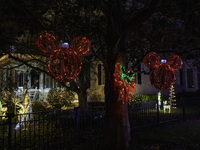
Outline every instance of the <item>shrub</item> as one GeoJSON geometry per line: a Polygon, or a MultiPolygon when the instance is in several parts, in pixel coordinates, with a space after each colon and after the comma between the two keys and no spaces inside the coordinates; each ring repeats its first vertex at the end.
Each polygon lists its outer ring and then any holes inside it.
{"type": "MultiPolygon", "coordinates": [[[[132,95],[132,98],[134,103],[143,102],[155,101],[159,98],[158,97],[157,95],[132,95]]],[[[166,100],[167,98],[167,96],[165,95],[161,95],[161,100],[166,100]]]]}
{"type": "Polygon", "coordinates": [[[69,106],[73,105],[71,103],[74,99],[75,96],[73,92],[72,91],[68,91],[63,89],[58,88],[60,89],[54,89],[50,90],[50,91],[47,97],[47,100],[51,106],[55,109],[60,109],[64,106],[67,107],[65,106],[69,106]]]}
{"type": "Polygon", "coordinates": [[[49,111],[48,110],[52,109],[52,107],[49,103],[42,100],[35,100],[37,101],[33,101],[32,104],[32,112],[49,111]]]}

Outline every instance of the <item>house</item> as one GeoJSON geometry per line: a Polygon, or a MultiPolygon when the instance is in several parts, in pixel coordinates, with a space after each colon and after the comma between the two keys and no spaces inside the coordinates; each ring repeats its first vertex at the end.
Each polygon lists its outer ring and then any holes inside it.
{"type": "MultiPolygon", "coordinates": [[[[0,58],[0,81],[1,87],[5,87],[7,83],[6,81],[8,80],[7,76],[12,76],[12,78],[17,85],[19,91],[26,83],[29,90],[30,89],[36,89],[32,91],[35,91],[40,93],[36,99],[46,99],[48,94],[49,90],[53,88],[56,88],[58,83],[48,75],[37,71],[30,68],[24,65],[19,65],[16,61],[12,60],[6,55],[0,58]],[[12,69],[6,69],[10,67],[12,69]]],[[[184,62],[181,70],[175,72],[176,74],[176,80],[174,86],[176,93],[185,92],[195,92],[200,90],[200,74],[196,66],[193,65],[194,60],[189,60],[186,62],[188,63],[184,62]]],[[[93,67],[90,72],[90,88],[87,89],[88,97],[88,101],[98,101],[103,102],[105,98],[104,89],[105,82],[105,78],[104,73],[105,73],[102,62],[97,60],[93,62],[93,67]]],[[[156,94],[160,92],[165,95],[169,95],[169,89],[165,90],[159,90],[152,86],[149,77],[149,69],[142,63],[136,68],[135,72],[136,92],[132,94],[140,94],[149,95],[156,94]]]]}
{"type": "MultiPolygon", "coordinates": [[[[23,89],[25,88],[29,89],[31,98],[40,99],[46,99],[49,91],[51,88],[55,88],[57,83],[49,76],[44,73],[40,72],[39,72],[20,63],[8,57],[8,55],[4,55],[4,56],[0,58],[0,82],[1,88],[4,88],[8,86],[8,79],[13,84],[16,84],[12,86],[14,86],[17,87],[16,92],[17,96],[22,96],[23,94],[23,89]],[[34,96],[39,96],[37,97],[32,97],[34,96]],[[41,93],[42,94],[37,94],[37,93],[41,93]]],[[[34,59],[33,56],[25,55],[14,54],[16,58],[17,57],[20,58],[20,59],[28,61],[29,60],[34,59]]],[[[32,63],[33,66],[35,66],[39,64],[36,64],[32,63]]]]}
{"type": "MultiPolygon", "coordinates": [[[[193,65],[194,60],[187,60],[187,62],[183,62],[182,68],[179,70],[175,72],[176,76],[176,80],[174,86],[175,91],[176,93],[187,92],[195,92],[199,90],[200,90],[200,73],[198,70],[197,66],[193,65]]],[[[157,89],[152,85],[151,84],[149,77],[149,68],[146,67],[144,63],[141,63],[135,70],[135,79],[136,85],[135,83],[136,90],[137,91],[132,94],[139,95],[151,95],[158,94],[159,91],[163,95],[169,95],[169,90],[171,89],[161,90],[157,89]]],[[[90,89],[88,89],[88,93],[92,94],[91,98],[89,96],[89,100],[95,97],[94,95],[99,98],[100,101],[103,101],[105,97],[104,92],[104,85],[105,81],[103,65],[100,61],[98,61],[94,62],[95,66],[96,73],[93,73],[90,83],[91,83],[90,89]]]]}

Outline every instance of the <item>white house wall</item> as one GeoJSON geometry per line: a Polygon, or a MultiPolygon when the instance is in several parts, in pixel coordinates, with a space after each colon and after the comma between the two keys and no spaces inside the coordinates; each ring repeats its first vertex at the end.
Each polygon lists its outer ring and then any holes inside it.
{"type": "MultiPolygon", "coordinates": [[[[182,75],[180,70],[176,71],[175,72],[176,76],[176,80],[174,86],[175,91],[176,93],[185,92],[194,92],[198,90],[198,78],[197,69],[194,67],[192,67],[192,61],[188,61],[187,63],[185,62],[183,63],[182,70],[182,75]],[[192,69],[194,74],[193,73],[194,86],[191,88],[188,87],[187,82],[187,69],[192,69]]],[[[169,89],[163,90],[156,89],[154,86],[152,86],[150,81],[148,71],[149,73],[149,68],[148,68],[143,64],[145,63],[141,63],[141,84],[138,84],[138,73],[140,72],[136,72],[136,92],[132,93],[135,95],[151,95],[158,94],[158,92],[161,92],[162,95],[169,95],[169,89]],[[146,74],[145,74],[142,72],[146,72],[146,74]]],[[[100,61],[97,61],[92,64],[96,66],[94,71],[91,71],[91,86],[89,90],[88,88],[88,100],[91,101],[93,100],[91,99],[90,99],[89,95],[95,94],[100,95],[102,100],[105,98],[104,91],[104,84],[100,85],[98,85],[98,79],[97,75],[98,73],[98,69],[97,65],[101,63],[100,61]]],[[[102,79],[104,79],[105,73],[106,72],[102,71],[102,79]]]]}
{"type": "Polygon", "coordinates": [[[194,92],[198,90],[198,76],[197,69],[198,68],[194,67],[193,68],[192,61],[187,61],[187,63],[184,63],[183,70],[183,77],[184,75],[183,79],[184,83],[183,81],[183,88],[184,86],[183,90],[187,92],[194,92]],[[193,71],[193,76],[194,86],[192,87],[188,87],[188,82],[192,82],[188,79],[187,72],[188,69],[192,69],[193,71]]]}
{"type": "Polygon", "coordinates": [[[92,63],[92,67],[90,69],[90,87],[91,88],[87,89],[88,101],[91,102],[96,101],[95,96],[97,96],[99,102],[100,101],[104,101],[105,99],[104,89],[105,85],[105,73],[102,62],[100,61],[96,61],[92,63]],[[98,82],[98,67],[99,63],[101,66],[101,83],[103,84],[99,85],[98,82]]]}

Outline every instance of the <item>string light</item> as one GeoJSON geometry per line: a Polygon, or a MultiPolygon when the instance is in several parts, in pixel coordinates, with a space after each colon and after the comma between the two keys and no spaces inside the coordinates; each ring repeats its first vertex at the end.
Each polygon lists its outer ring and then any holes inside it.
{"type": "Polygon", "coordinates": [[[115,65],[115,70],[114,74],[113,74],[116,87],[120,88],[121,89],[120,92],[120,99],[124,100],[126,97],[126,100],[131,99],[131,92],[135,92],[136,91],[135,88],[135,84],[134,79],[135,81],[135,75],[132,70],[133,69],[129,68],[125,70],[125,67],[122,67],[118,61],[115,65]]]}
{"type": "Polygon", "coordinates": [[[175,82],[176,78],[175,73],[175,71],[181,69],[182,65],[183,64],[181,59],[178,55],[174,55],[170,56],[168,60],[164,63],[160,63],[160,58],[155,52],[151,52],[144,57],[143,61],[145,65],[149,68],[150,68],[150,78],[151,84],[155,87],[159,89],[167,89],[171,87],[175,82]]]}
{"type": "Polygon", "coordinates": [[[46,54],[48,54],[47,69],[47,71],[56,81],[61,82],[68,82],[75,79],[80,73],[82,64],[81,57],[86,55],[89,51],[91,47],[91,44],[89,40],[84,37],[79,37],[75,38],[73,45],[71,48],[65,42],[65,45],[62,45],[62,48],[58,48],[58,43],[55,37],[49,33],[45,32],[46,33],[41,35],[36,43],[41,51],[46,54]]]}
{"type": "Polygon", "coordinates": [[[75,79],[79,74],[81,70],[82,63],[80,58],[77,54],[76,52],[69,48],[59,48],[61,49],[54,50],[54,52],[50,55],[47,67],[47,70],[51,75],[54,79],[60,82],[68,82],[75,79]]]}
{"type": "Polygon", "coordinates": [[[45,30],[45,33],[39,36],[39,37],[36,43],[39,48],[43,53],[48,54],[49,54],[58,47],[58,44],[56,39],[55,36],[49,33],[48,34],[45,30]]]}
{"type": "Polygon", "coordinates": [[[91,48],[91,44],[89,40],[90,39],[88,39],[85,37],[78,37],[74,38],[74,39],[72,43],[72,47],[80,56],[84,56],[87,55],[91,48]]]}

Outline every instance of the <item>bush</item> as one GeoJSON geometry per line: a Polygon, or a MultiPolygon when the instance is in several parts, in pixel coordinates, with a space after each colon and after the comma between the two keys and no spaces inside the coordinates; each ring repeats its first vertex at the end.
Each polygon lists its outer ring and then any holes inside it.
{"type": "MultiPolygon", "coordinates": [[[[157,95],[132,95],[132,98],[134,103],[143,102],[155,101],[159,98],[158,97],[157,95]]],[[[161,100],[165,100],[168,99],[166,95],[161,95],[161,100]]]]}
{"type": "Polygon", "coordinates": [[[54,89],[50,90],[50,91],[47,97],[47,100],[51,106],[55,109],[60,109],[64,106],[67,107],[65,106],[69,106],[73,105],[71,103],[74,99],[75,96],[73,92],[72,91],[68,91],[58,88],[60,89],[54,89]]]}
{"type": "Polygon", "coordinates": [[[32,112],[49,111],[48,110],[52,109],[52,107],[49,103],[42,100],[35,100],[37,101],[33,101],[32,104],[32,112]]]}

